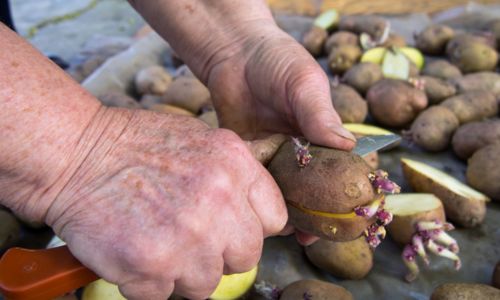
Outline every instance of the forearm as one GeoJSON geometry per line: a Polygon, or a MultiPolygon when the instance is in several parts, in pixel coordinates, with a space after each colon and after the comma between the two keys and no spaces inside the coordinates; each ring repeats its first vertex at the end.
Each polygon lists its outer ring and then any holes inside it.
{"type": "Polygon", "coordinates": [[[206,82],[210,68],[245,46],[244,40],[245,34],[241,31],[245,24],[252,24],[274,22],[271,14],[264,0],[241,1],[225,0],[184,0],[178,1],[162,0],[158,1],[138,0],[130,0],[131,4],[138,10],[155,30],[166,39],[182,59],[189,65],[192,70],[202,81],[206,82]]]}
{"type": "Polygon", "coordinates": [[[72,167],[78,164],[78,151],[83,156],[88,143],[93,143],[90,139],[81,139],[90,123],[100,110],[101,104],[72,80],[61,70],[16,34],[0,24],[0,103],[1,107],[0,114],[0,198],[3,204],[31,219],[42,219],[51,202],[47,199],[54,198],[61,183],[58,179],[70,176],[72,167]]]}

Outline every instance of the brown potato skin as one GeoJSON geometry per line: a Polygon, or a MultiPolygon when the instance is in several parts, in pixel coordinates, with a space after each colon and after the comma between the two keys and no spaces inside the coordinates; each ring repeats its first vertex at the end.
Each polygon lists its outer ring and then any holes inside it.
{"type": "Polygon", "coordinates": [[[331,97],[333,105],[335,109],[341,118],[342,122],[347,123],[363,123],[366,118],[368,111],[368,107],[366,101],[351,87],[344,84],[340,84],[336,86],[332,86],[331,91],[331,97]]]}
{"type": "Polygon", "coordinates": [[[383,74],[380,65],[374,63],[368,62],[364,62],[355,65],[347,71],[344,75],[342,79],[345,83],[351,86],[358,91],[361,95],[365,95],[369,88],[374,84],[383,78],[383,74]]]}
{"type": "Polygon", "coordinates": [[[341,45],[332,49],[329,54],[328,59],[328,64],[329,68],[333,74],[342,74],[352,67],[352,66],[358,62],[362,54],[362,50],[359,46],[351,45],[341,45]]]}
{"type": "Polygon", "coordinates": [[[390,33],[387,39],[382,45],[384,47],[403,47],[408,46],[404,37],[398,34],[392,33],[390,33]]]}
{"type": "Polygon", "coordinates": [[[305,299],[305,294],[309,295],[310,299],[317,300],[326,300],[330,299],[341,300],[352,300],[354,299],[352,295],[349,291],[342,287],[328,282],[317,280],[309,279],[307,280],[300,280],[292,283],[286,287],[283,291],[279,299],[282,300],[300,300],[305,299]]]}
{"type": "Polygon", "coordinates": [[[393,221],[387,225],[387,230],[392,239],[401,245],[405,245],[411,242],[412,236],[416,233],[415,226],[417,222],[424,221],[437,221],[445,222],[446,219],[443,205],[440,205],[439,207],[433,210],[422,212],[417,213],[412,215],[407,215],[403,216],[395,215],[393,217],[393,221]]]}
{"type": "Polygon", "coordinates": [[[451,62],[457,66],[463,73],[469,73],[485,71],[490,71],[494,70],[497,64],[498,60],[498,55],[496,50],[485,44],[475,42],[477,43],[468,43],[457,48],[451,53],[450,58],[451,62]]]}
{"type": "Polygon", "coordinates": [[[190,77],[177,77],[172,83],[166,92],[163,96],[162,101],[165,104],[171,104],[185,109],[197,114],[203,106],[210,104],[210,92],[198,79],[190,77]]]}
{"type": "Polygon", "coordinates": [[[452,111],[445,107],[439,106],[433,106],[420,113],[413,123],[410,130],[412,141],[427,151],[437,152],[447,149],[450,143],[453,134],[459,126],[459,120],[452,111]]]}
{"type": "Polygon", "coordinates": [[[344,279],[356,280],[364,278],[370,271],[373,266],[373,253],[363,236],[355,240],[347,242],[334,242],[321,239],[309,246],[305,247],[305,251],[306,255],[313,265],[337,277],[344,279]]]}
{"type": "Polygon", "coordinates": [[[452,28],[444,25],[438,24],[432,24],[426,28],[421,32],[415,36],[415,44],[417,48],[426,54],[433,55],[441,55],[444,51],[447,43],[452,39],[455,34],[452,28]]]}
{"type": "Polygon", "coordinates": [[[348,31],[353,32],[359,34],[366,33],[376,40],[379,40],[383,34],[386,26],[386,20],[380,17],[372,15],[343,15],[340,20],[339,26],[339,30],[348,31]]]}
{"type": "Polygon", "coordinates": [[[468,74],[462,77],[452,79],[451,81],[457,88],[457,93],[466,93],[472,91],[480,90],[484,90],[492,92],[496,97],[500,97],[500,75],[496,73],[492,72],[479,72],[477,73],[468,74]]]}
{"type": "Polygon", "coordinates": [[[500,289],[500,260],[496,265],[493,272],[492,279],[492,285],[497,288],[500,289]]]}
{"type": "Polygon", "coordinates": [[[339,241],[353,240],[361,235],[371,221],[357,216],[346,219],[333,218],[308,214],[292,206],[290,202],[311,210],[332,213],[351,213],[355,207],[368,204],[375,199],[375,192],[368,178],[368,174],[373,171],[370,167],[361,157],[349,152],[315,146],[310,146],[309,150],[313,158],[308,166],[301,168],[297,164],[294,147],[291,141],[287,141],[280,148],[270,163],[268,168],[281,190],[285,199],[288,203],[289,217],[289,222],[301,230],[327,239],[339,241]]]}
{"type": "Polygon", "coordinates": [[[467,159],[477,150],[485,146],[495,142],[500,142],[500,119],[493,119],[491,120],[480,121],[468,123],[460,126],[453,136],[452,141],[452,146],[455,153],[460,159],[467,159]]]}
{"type": "Polygon", "coordinates": [[[485,194],[496,201],[500,201],[500,142],[498,142],[484,147],[476,151],[469,159],[466,173],[467,183],[471,186],[485,194]]]}
{"type": "Polygon", "coordinates": [[[427,76],[431,76],[445,80],[462,77],[461,71],[457,67],[445,60],[439,59],[441,60],[436,60],[425,64],[423,71],[422,69],[422,74],[427,76]]]}
{"type": "Polygon", "coordinates": [[[414,120],[418,113],[427,107],[428,100],[424,92],[420,90],[416,89],[406,82],[400,80],[390,79],[383,79],[374,84],[368,91],[367,95],[367,99],[369,110],[371,114],[377,122],[385,126],[397,128],[401,128],[406,126],[414,120]]]}
{"type": "Polygon", "coordinates": [[[324,29],[316,26],[312,26],[310,30],[306,32],[303,38],[302,43],[308,52],[315,57],[320,56],[322,53],[325,42],[328,37],[328,32],[324,29]]]}
{"type": "Polygon", "coordinates": [[[454,96],[443,101],[440,105],[448,108],[456,115],[461,124],[467,123],[480,120],[497,115],[498,111],[498,104],[495,95],[488,91],[477,90],[454,96]]]}
{"type": "Polygon", "coordinates": [[[325,43],[324,49],[326,54],[330,54],[331,50],[342,45],[346,45],[359,46],[359,39],[357,35],[351,32],[345,31],[338,31],[329,36],[325,43]]]}
{"type": "Polygon", "coordinates": [[[485,284],[457,283],[447,283],[439,286],[434,290],[429,300],[480,300],[491,300],[500,299],[500,290],[485,284]]]}
{"type": "Polygon", "coordinates": [[[475,43],[483,44],[495,49],[496,47],[496,42],[494,36],[488,36],[466,33],[460,33],[462,34],[457,34],[447,43],[446,48],[446,55],[449,57],[453,56],[454,51],[459,48],[475,43]]]}
{"type": "Polygon", "coordinates": [[[425,81],[425,92],[429,102],[429,105],[438,104],[446,99],[455,95],[456,93],[456,87],[452,84],[442,79],[430,76],[421,76],[420,78],[425,81]]]}
{"type": "Polygon", "coordinates": [[[468,228],[477,226],[483,222],[486,214],[486,205],[485,201],[471,200],[467,198],[451,192],[444,187],[428,178],[421,175],[402,162],[403,175],[414,191],[424,193],[432,193],[438,197],[442,202],[445,209],[446,217],[451,220],[455,224],[468,228]]]}

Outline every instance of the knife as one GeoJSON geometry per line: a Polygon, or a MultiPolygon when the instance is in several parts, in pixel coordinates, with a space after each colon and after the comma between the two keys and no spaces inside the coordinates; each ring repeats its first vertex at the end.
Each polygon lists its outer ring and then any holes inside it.
{"type": "MultiPolygon", "coordinates": [[[[8,300],[49,300],[79,288],[100,278],[93,272],[84,266],[74,257],[66,246],[39,250],[30,250],[16,247],[8,250],[0,260],[0,291],[8,300]]],[[[361,156],[364,156],[372,152],[386,148],[399,142],[402,138],[396,134],[386,135],[366,136],[358,139],[353,152],[361,156]]]]}

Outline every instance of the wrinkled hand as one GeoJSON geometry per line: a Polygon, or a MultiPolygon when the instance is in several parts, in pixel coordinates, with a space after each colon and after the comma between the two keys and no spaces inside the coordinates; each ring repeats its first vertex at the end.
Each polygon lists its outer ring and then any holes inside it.
{"type": "Polygon", "coordinates": [[[217,284],[223,271],[229,273],[248,271],[260,260],[263,238],[281,231],[288,217],[280,191],[269,174],[252,155],[247,146],[236,134],[224,129],[212,130],[196,119],[152,113],[145,111],[131,111],[116,109],[101,109],[91,130],[97,133],[99,128],[106,128],[81,165],[50,207],[46,220],[68,245],[72,253],[84,264],[106,279],[118,284],[122,293],[131,299],[164,299],[172,292],[193,299],[203,299],[209,296],[217,284]]]}

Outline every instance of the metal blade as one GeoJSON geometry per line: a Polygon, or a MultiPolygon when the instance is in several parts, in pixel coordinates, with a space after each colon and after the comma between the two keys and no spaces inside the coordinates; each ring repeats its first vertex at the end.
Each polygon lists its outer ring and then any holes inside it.
{"type": "Polygon", "coordinates": [[[395,134],[389,135],[383,135],[365,136],[357,140],[356,147],[352,151],[360,156],[364,156],[374,151],[379,150],[396,143],[400,141],[401,137],[395,134]]]}

